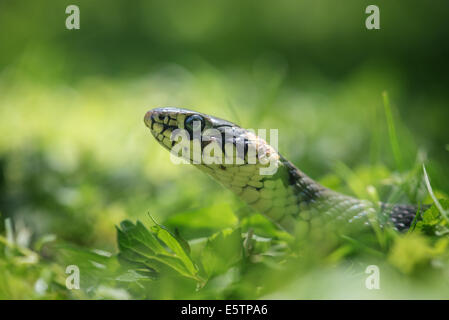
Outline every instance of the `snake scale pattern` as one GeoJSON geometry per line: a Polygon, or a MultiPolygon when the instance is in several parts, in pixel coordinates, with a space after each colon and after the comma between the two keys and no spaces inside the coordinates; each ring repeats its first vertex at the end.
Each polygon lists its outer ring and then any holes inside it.
{"type": "MultiPolygon", "coordinates": [[[[190,110],[170,107],[152,109],[146,113],[144,119],[145,124],[159,143],[168,150],[172,150],[177,142],[171,140],[173,131],[177,129],[183,129],[192,134],[192,123],[196,121],[201,122],[201,130],[214,129],[219,131],[222,144],[233,144],[236,157],[240,156],[243,160],[243,164],[216,164],[194,163],[191,155],[188,161],[232,191],[257,211],[263,214],[284,230],[293,233],[299,229],[310,228],[314,226],[322,227],[329,223],[336,227],[348,225],[366,228],[373,217],[382,228],[387,224],[400,231],[408,229],[416,215],[418,208],[412,205],[395,205],[368,201],[359,199],[338,193],[321,185],[309,177],[281,155],[264,140],[231,122],[190,110]],[[275,163],[277,170],[273,175],[262,175],[259,169],[268,166],[260,160],[255,163],[247,163],[247,146],[244,150],[244,154],[239,154],[237,150],[237,144],[247,145],[249,140],[255,142],[257,150],[275,163]]],[[[202,151],[210,142],[204,141],[200,143],[202,151]]],[[[223,148],[223,156],[228,151],[223,148]]],[[[192,144],[194,138],[190,136],[192,144]]]]}

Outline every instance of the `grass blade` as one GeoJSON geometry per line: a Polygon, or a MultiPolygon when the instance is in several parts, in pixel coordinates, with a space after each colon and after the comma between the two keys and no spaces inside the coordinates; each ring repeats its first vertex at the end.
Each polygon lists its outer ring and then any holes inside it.
{"type": "Polygon", "coordinates": [[[393,154],[396,164],[397,168],[402,171],[403,168],[402,157],[397,136],[396,129],[393,117],[392,110],[389,99],[388,94],[385,90],[382,95],[383,97],[383,101],[386,118],[388,129],[390,142],[392,149],[393,154]]]}
{"type": "Polygon", "coordinates": [[[426,186],[430,195],[434,202],[436,207],[437,207],[441,214],[448,223],[449,223],[449,219],[448,214],[441,205],[433,192],[433,190],[430,184],[429,178],[426,171],[424,164],[423,165],[424,178],[425,180],[426,186]]]}

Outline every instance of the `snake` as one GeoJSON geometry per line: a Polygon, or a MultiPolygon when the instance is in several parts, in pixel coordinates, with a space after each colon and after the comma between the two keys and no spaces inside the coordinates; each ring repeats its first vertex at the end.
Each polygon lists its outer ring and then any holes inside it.
{"type": "Polygon", "coordinates": [[[391,204],[357,198],[337,192],[322,185],[308,176],[283,156],[262,137],[231,122],[206,114],[182,108],[169,107],[151,109],[144,115],[144,122],[156,140],[165,148],[188,163],[193,165],[233,192],[251,207],[266,217],[282,230],[293,233],[303,230],[309,230],[314,227],[351,225],[360,228],[372,227],[373,221],[381,228],[389,226],[398,231],[408,230],[418,213],[423,207],[407,204],[391,204]],[[189,148],[195,149],[196,142],[197,154],[203,155],[209,151],[214,161],[197,161],[194,152],[187,152],[189,148]],[[195,135],[195,130],[201,133],[214,132],[208,136],[195,135]],[[255,150],[257,154],[256,161],[251,157],[251,150],[255,150]],[[181,132],[186,135],[173,138],[174,135],[181,132]],[[273,173],[267,173],[269,166],[274,168],[273,173]],[[228,159],[234,161],[222,161],[228,159]]]}

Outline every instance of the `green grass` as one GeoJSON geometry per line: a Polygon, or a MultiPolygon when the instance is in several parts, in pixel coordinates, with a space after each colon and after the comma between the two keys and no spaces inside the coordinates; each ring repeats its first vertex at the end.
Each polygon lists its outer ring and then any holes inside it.
{"type": "Polygon", "coordinates": [[[388,130],[392,151],[395,159],[396,165],[399,170],[403,170],[402,156],[401,153],[397,136],[395,125],[393,118],[392,109],[387,92],[383,92],[382,94],[387,124],[388,126],[388,130]]]}
{"type": "Polygon", "coordinates": [[[393,101],[409,102],[395,80],[370,70],[361,70],[351,75],[339,87],[320,79],[299,94],[295,82],[287,81],[282,72],[272,79],[266,65],[251,73],[239,73],[203,67],[190,71],[178,66],[161,67],[147,77],[119,81],[108,78],[92,78],[71,86],[40,84],[23,77],[13,81],[4,74],[0,86],[0,198],[3,210],[0,240],[0,298],[93,299],[129,298],[133,299],[312,298],[449,298],[447,197],[448,183],[438,177],[445,177],[444,156],[420,157],[428,146],[435,147],[426,131],[410,130],[409,125],[415,121],[399,104],[394,110],[383,90],[387,87],[393,101]],[[314,178],[334,190],[366,199],[422,204],[435,203],[410,232],[401,234],[389,229],[376,229],[375,233],[356,235],[317,232],[306,237],[300,233],[294,237],[275,228],[271,223],[206,176],[188,165],[175,166],[169,160],[169,154],[156,143],[143,124],[143,115],[147,109],[162,105],[175,105],[188,107],[234,121],[251,128],[279,128],[279,148],[281,153],[314,178]],[[78,265],[81,273],[81,290],[66,290],[67,265],[78,265]],[[379,265],[381,290],[368,290],[365,286],[368,265],[379,265]],[[424,161],[429,171],[422,170],[424,161]]]}

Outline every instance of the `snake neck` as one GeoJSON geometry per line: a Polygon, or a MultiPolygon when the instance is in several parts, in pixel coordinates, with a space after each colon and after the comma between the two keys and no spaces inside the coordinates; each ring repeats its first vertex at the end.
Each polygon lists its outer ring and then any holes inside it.
{"type": "Polygon", "coordinates": [[[276,162],[276,172],[271,175],[265,175],[260,172],[261,165],[228,166],[224,165],[197,165],[198,168],[211,176],[233,192],[257,211],[263,214],[279,226],[291,233],[298,222],[310,223],[320,217],[319,210],[331,209],[330,204],[335,203],[337,199],[345,200],[360,204],[359,200],[340,195],[322,186],[309,177],[280,155],[276,162]]]}
{"type": "Polygon", "coordinates": [[[409,227],[416,213],[416,207],[408,205],[392,205],[381,203],[377,204],[367,200],[362,200],[338,193],[323,186],[309,177],[290,162],[279,155],[276,174],[270,175],[261,175],[257,165],[247,166],[201,165],[197,167],[210,175],[216,180],[232,191],[253,208],[264,215],[284,230],[294,234],[296,227],[309,229],[315,226],[321,228],[331,225],[335,228],[346,228],[350,226],[358,229],[368,227],[370,217],[376,217],[378,225],[383,226],[390,223],[398,230],[403,230],[409,227]]]}

